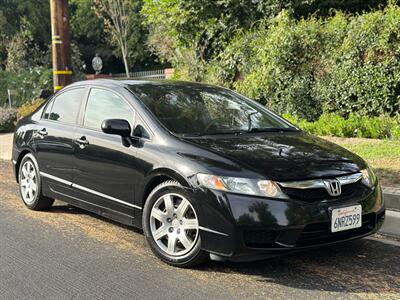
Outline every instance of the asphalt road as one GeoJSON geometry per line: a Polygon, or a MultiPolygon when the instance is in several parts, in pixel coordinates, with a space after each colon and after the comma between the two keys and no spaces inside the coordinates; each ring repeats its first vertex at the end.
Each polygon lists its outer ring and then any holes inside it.
{"type": "Polygon", "coordinates": [[[400,299],[400,242],[377,236],[336,246],[254,263],[210,263],[192,270],[173,268],[162,263],[155,258],[147,247],[143,235],[137,231],[58,202],[50,212],[33,212],[25,208],[20,200],[9,163],[0,161],[0,299],[173,299],[240,299],[400,299]]]}

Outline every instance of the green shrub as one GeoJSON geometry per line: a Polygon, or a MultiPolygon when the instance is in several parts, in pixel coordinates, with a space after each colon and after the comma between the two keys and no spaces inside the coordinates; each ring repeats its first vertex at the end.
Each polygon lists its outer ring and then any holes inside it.
{"type": "Polygon", "coordinates": [[[302,120],[292,115],[284,114],[283,117],[298,127],[307,132],[318,135],[325,136],[350,137],[357,137],[381,139],[389,138],[394,139],[400,139],[400,117],[391,117],[387,115],[383,115],[378,117],[369,117],[352,114],[346,119],[337,114],[322,114],[319,119],[313,122],[302,120]]]}
{"type": "MultiPolygon", "coordinates": [[[[266,104],[273,109],[280,113],[288,112],[307,120],[315,120],[324,112],[334,112],[346,117],[353,113],[370,116],[385,114],[394,115],[398,113],[400,108],[400,7],[391,5],[384,10],[355,16],[350,16],[339,13],[324,20],[313,17],[297,21],[287,13],[283,13],[274,19],[256,29],[260,32],[250,45],[253,50],[242,68],[244,79],[233,84],[239,91],[266,104]]],[[[345,127],[329,128],[340,136],[345,134],[345,127]]],[[[371,127],[365,128],[373,135],[381,135],[371,127]]],[[[334,124],[339,123],[338,118],[334,117],[334,124]]],[[[242,49],[241,54],[249,51],[242,49]]],[[[250,31],[248,35],[254,35],[250,31]]]]}
{"type": "Polygon", "coordinates": [[[315,18],[297,21],[292,18],[287,12],[283,12],[274,19],[264,22],[254,30],[258,32],[255,36],[253,32],[248,34],[254,37],[245,47],[251,47],[251,51],[246,50],[245,53],[250,53],[242,61],[241,71],[243,79],[235,82],[234,87],[240,92],[265,104],[279,113],[289,112],[299,117],[311,120],[316,119],[322,112],[322,106],[314,91],[315,79],[314,75],[319,67],[325,39],[322,35],[322,21],[315,18]]]}
{"type": "Polygon", "coordinates": [[[324,77],[319,79],[316,85],[317,94],[324,104],[324,112],[337,112],[345,116],[353,112],[370,116],[377,116],[383,114],[395,115],[400,109],[400,62],[399,58],[400,50],[400,7],[390,5],[383,11],[378,11],[349,18],[345,36],[339,42],[326,59],[326,65],[329,66],[324,77]]]}
{"type": "Polygon", "coordinates": [[[15,123],[17,119],[17,113],[15,109],[5,109],[0,107],[0,132],[9,132],[13,131],[14,127],[15,127],[15,123]]]}
{"type": "Polygon", "coordinates": [[[29,70],[18,72],[4,71],[0,71],[0,107],[4,107],[8,101],[7,100],[7,89],[16,90],[16,95],[12,97],[13,104],[12,102],[13,107],[17,107],[28,101],[31,101],[36,98],[39,94],[41,89],[52,89],[52,79],[51,70],[43,68],[38,67],[29,70]]]}
{"type": "MultiPolygon", "coordinates": [[[[383,9],[354,15],[338,12],[332,12],[332,16],[324,18],[312,16],[307,19],[296,19],[287,11],[282,11],[278,16],[260,21],[248,29],[239,29],[222,47],[218,55],[206,62],[198,63],[192,59],[175,66],[178,74],[182,74],[187,79],[197,79],[230,87],[266,105],[278,113],[288,113],[309,121],[315,121],[324,113],[336,113],[335,124],[340,116],[350,119],[351,113],[370,117],[382,115],[397,116],[400,112],[400,6],[392,4],[383,9]],[[189,68],[198,70],[194,78],[183,71],[189,68]]],[[[375,128],[374,121],[359,129],[372,136],[387,135],[375,128]]],[[[351,128],[340,127],[328,129],[336,131],[338,135],[348,135],[351,128]]],[[[329,130],[324,127],[318,130],[329,130]]]]}

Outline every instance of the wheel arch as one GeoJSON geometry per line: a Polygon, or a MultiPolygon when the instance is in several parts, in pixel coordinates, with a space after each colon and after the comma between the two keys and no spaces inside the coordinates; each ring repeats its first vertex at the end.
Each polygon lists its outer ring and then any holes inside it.
{"type": "Polygon", "coordinates": [[[32,154],[33,156],[33,152],[29,149],[24,148],[19,154],[15,164],[15,174],[17,183],[19,183],[19,170],[22,159],[28,154],[32,154]]]}
{"type": "Polygon", "coordinates": [[[182,175],[171,169],[166,168],[162,168],[153,171],[146,177],[144,187],[139,198],[141,202],[143,208],[148,197],[152,190],[159,185],[165,181],[172,180],[176,181],[184,187],[190,188],[191,186],[187,179],[182,175]]]}

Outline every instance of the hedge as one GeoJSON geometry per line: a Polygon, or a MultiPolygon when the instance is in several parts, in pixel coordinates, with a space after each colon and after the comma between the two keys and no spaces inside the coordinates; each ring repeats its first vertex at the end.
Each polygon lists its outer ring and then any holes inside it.
{"type": "Polygon", "coordinates": [[[391,117],[384,115],[376,117],[359,116],[351,113],[347,119],[337,114],[324,114],[320,116],[318,120],[314,122],[310,122],[306,120],[302,120],[292,115],[284,114],[283,117],[301,129],[307,132],[318,135],[323,136],[352,137],[357,137],[383,139],[393,139],[400,140],[400,116],[396,117],[391,117]]]}
{"type": "Polygon", "coordinates": [[[352,113],[367,116],[378,116],[383,114],[394,116],[399,115],[400,105],[400,7],[396,5],[388,5],[385,9],[356,15],[334,12],[332,16],[325,18],[312,17],[298,20],[285,10],[276,17],[255,24],[251,30],[239,30],[217,58],[207,63],[202,80],[230,87],[266,105],[279,113],[289,113],[297,117],[311,121],[317,120],[322,113],[335,113],[347,118],[352,113]]]}

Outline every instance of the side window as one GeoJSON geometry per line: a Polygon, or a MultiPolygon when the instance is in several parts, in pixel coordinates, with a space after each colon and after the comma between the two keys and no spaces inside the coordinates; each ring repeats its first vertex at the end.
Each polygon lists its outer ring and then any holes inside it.
{"type": "Polygon", "coordinates": [[[80,109],[80,105],[83,97],[85,93],[85,88],[77,88],[64,92],[56,97],[46,108],[45,112],[44,117],[53,121],[56,121],[64,123],[72,124],[76,123],[77,117],[80,109]]]}
{"type": "Polygon", "coordinates": [[[100,130],[102,122],[107,119],[123,119],[128,121],[132,126],[134,119],[134,113],[131,107],[122,99],[118,96],[112,92],[105,90],[100,89],[92,88],[89,95],[86,107],[84,121],[84,127],[100,130]]]}

